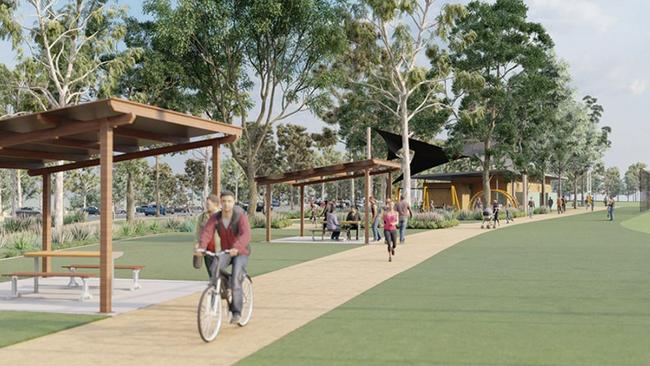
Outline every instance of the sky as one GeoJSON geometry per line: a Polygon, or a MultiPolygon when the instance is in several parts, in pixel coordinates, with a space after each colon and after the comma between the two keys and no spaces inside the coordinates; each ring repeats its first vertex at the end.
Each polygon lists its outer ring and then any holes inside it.
{"type": "MultiPolygon", "coordinates": [[[[604,161],[606,166],[618,166],[623,175],[628,166],[638,161],[650,163],[647,146],[650,141],[650,125],[646,120],[650,107],[650,52],[650,27],[647,23],[647,16],[650,12],[650,0],[524,0],[529,8],[529,20],[542,23],[555,42],[556,55],[568,63],[573,80],[572,84],[578,96],[593,95],[605,109],[600,125],[612,127],[611,141],[613,146],[605,153],[604,161]]],[[[303,125],[311,131],[319,131],[325,124],[307,111],[293,117],[287,122],[303,125]]],[[[9,42],[0,42],[0,61],[10,66],[15,63],[9,42]]],[[[136,17],[143,17],[141,0],[122,0],[117,3],[129,6],[129,14],[136,17]]],[[[181,171],[185,157],[169,157],[164,160],[170,163],[175,171],[181,171]]],[[[21,8],[20,16],[27,16],[21,8]]],[[[465,0],[455,1],[467,4],[465,0]]]]}

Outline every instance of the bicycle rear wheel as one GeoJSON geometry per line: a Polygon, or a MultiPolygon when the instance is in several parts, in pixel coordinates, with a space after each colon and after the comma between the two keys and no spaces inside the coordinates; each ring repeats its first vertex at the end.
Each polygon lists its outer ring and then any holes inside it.
{"type": "Polygon", "coordinates": [[[253,286],[251,278],[247,274],[242,281],[242,290],[243,300],[242,311],[240,319],[238,325],[242,327],[246,325],[250,320],[252,316],[253,308],[253,302],[254,298],[253,293],[253,286]]]}
{"type": "Polygon", "coordinates": [[[221,298],[219,292],[219,282],[216,286],[209,285],[203,292],[199,302],[197,314],[197,323],[200,336],[206,342],[211,342],[216,338],[221,328],[223,308],[221,298]]]}

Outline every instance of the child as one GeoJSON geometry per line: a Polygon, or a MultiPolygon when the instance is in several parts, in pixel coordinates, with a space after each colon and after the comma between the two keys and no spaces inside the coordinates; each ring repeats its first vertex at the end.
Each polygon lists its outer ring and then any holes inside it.
{"type": "MultiPolygon", "coordinates": [[[[220,199],[216,194],[211,194],[206,198],[205,205],[205,211],[200,214],[197,220],[196,230],[197,242],[195,245],[196,250],[199,246],[200,235],[209,218],[219,211],[220,199]]],[[[212,262],[215,259],[211,256],[203,256],[195,252],[193,259],[193,266],[198,270],[201,266],[201,256],[204,259],[208,273],[208,276],[211,277],[210,269],[212,262]]],[[[213,241],[209,243],[206,249],[212,252],[216,252],[216,236],[213,241]]]]}

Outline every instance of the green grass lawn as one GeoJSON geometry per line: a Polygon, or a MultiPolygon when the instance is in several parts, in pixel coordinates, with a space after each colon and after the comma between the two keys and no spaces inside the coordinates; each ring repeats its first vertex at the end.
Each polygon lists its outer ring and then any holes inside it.
{"type": "MultiPolygon", "coordinates": [[[[145,269],[141,273],[141,278],[148,279],[191,280],[204,280],[207,275],[204,268],[197,270],[192,267],[192,253],[194,240],[194,234],[186,233],[173,233],[113,242],[114,251],[124,251],[123,257],[117,259],[116,263],[145,265],[145,269]]],[[[356,245],[290,244],[275,243],[271,244],[264,243],[264,229],[252,229],[252,254],[249,262],[248,269],[251,275],[255,276],[305,261],[356,247],[356,245]]],[[[29,271],[33,270],[33,258],[17,258],[0,261],[0,272],[29,271]]],[[[53,263],[53,269],[60,269],[61,265],[74,262],[83,263],[98,263],[98,259],[88,259],[54,258],[53,263]]],[[[278,238],[298,235],[298,230],[274,230],[273,237],[278,238]]],[[[131,278],[131,271],[118,271],[115,276],[123,278],[131,278]]],[[[92,245],[73,250],[98,250],[98,245],[92,245]]]]}
{"type": "MultiPolygon", "coordinates": [[[[188,233],[166,234],[114,242],[114,251],[124,251],[124,256],[115,263],[142,264],[146,266],[140,276],[146,279],[195,280],[204,280],[208,277],[204,267],[199,270],[193,269],[191,260],[194,240],[194,235],[188,233]]],[[[252,252],[248,267],[250,274],[254,276],[313,259],[357,247],[357,245],[295,244],[264,244],[264,229],[253,229],[252,252]]],[[[22,312],[0,312],[0,347],[41,336],[47,334],[80,325],[103,318],[100,316],[91,316],[22,312]]],[[[16,258],[0,261],[0,273],[19,271],[31,271],[33,267],[33,258],[16,258]]],[[[62,264],[74,262],[89,263],[98,263],[97,259],[92,260],[80,260],[68,258],[54,258],[53,269],[59,270],[62,264]]],[[[298,235],[297,230],[274,230],[274,238],[298,235]]],[[[117,271],[117,277],[131,278],[131,271],[117,271]]],[[[98,246],[94,245],[77,249],[80,250],[98,250],[98,246]]]]}
{"type": "Polygon", "coordinates": [[[16,343],[74,327],[104,318],[104,316],[64,314],[4,311],[0,313],[0,348],[16,343]]]}
{"type": "Polygon", "coordinates": [[[650,238],[647,234],[627,229],[619,223],[639,215],[638,206],[617,209],[615,222],[605,221],[605,211],[595,213],[508,227],[467,240],[447,250],[375,287],[243,360],[240,365],[396,365],[647,365],[650,359],[650,307],[650,238]]]}

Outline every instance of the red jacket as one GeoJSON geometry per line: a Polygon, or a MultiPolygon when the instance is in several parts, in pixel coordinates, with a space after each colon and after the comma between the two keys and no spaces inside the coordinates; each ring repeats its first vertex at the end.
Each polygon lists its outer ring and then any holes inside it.
{"type": "Polygon", "coordinates": [[[250,255],[250,246],[251,232],[248,217],[240,208],[241,212],[238,212],[239,216],[237,224],[237,233],[236,237],[232,227],[233,223],[232,220],[226,229],[217,217],[219,215],[217,214],[212,215],[206,223],[201,233],[199,244],[201,249],[206,249],[210,243],[214,240],[215,231],[217,231],[220,238],[220,242],[221,250],[227,250],[235,247],[241,255],[250,255]]]}

